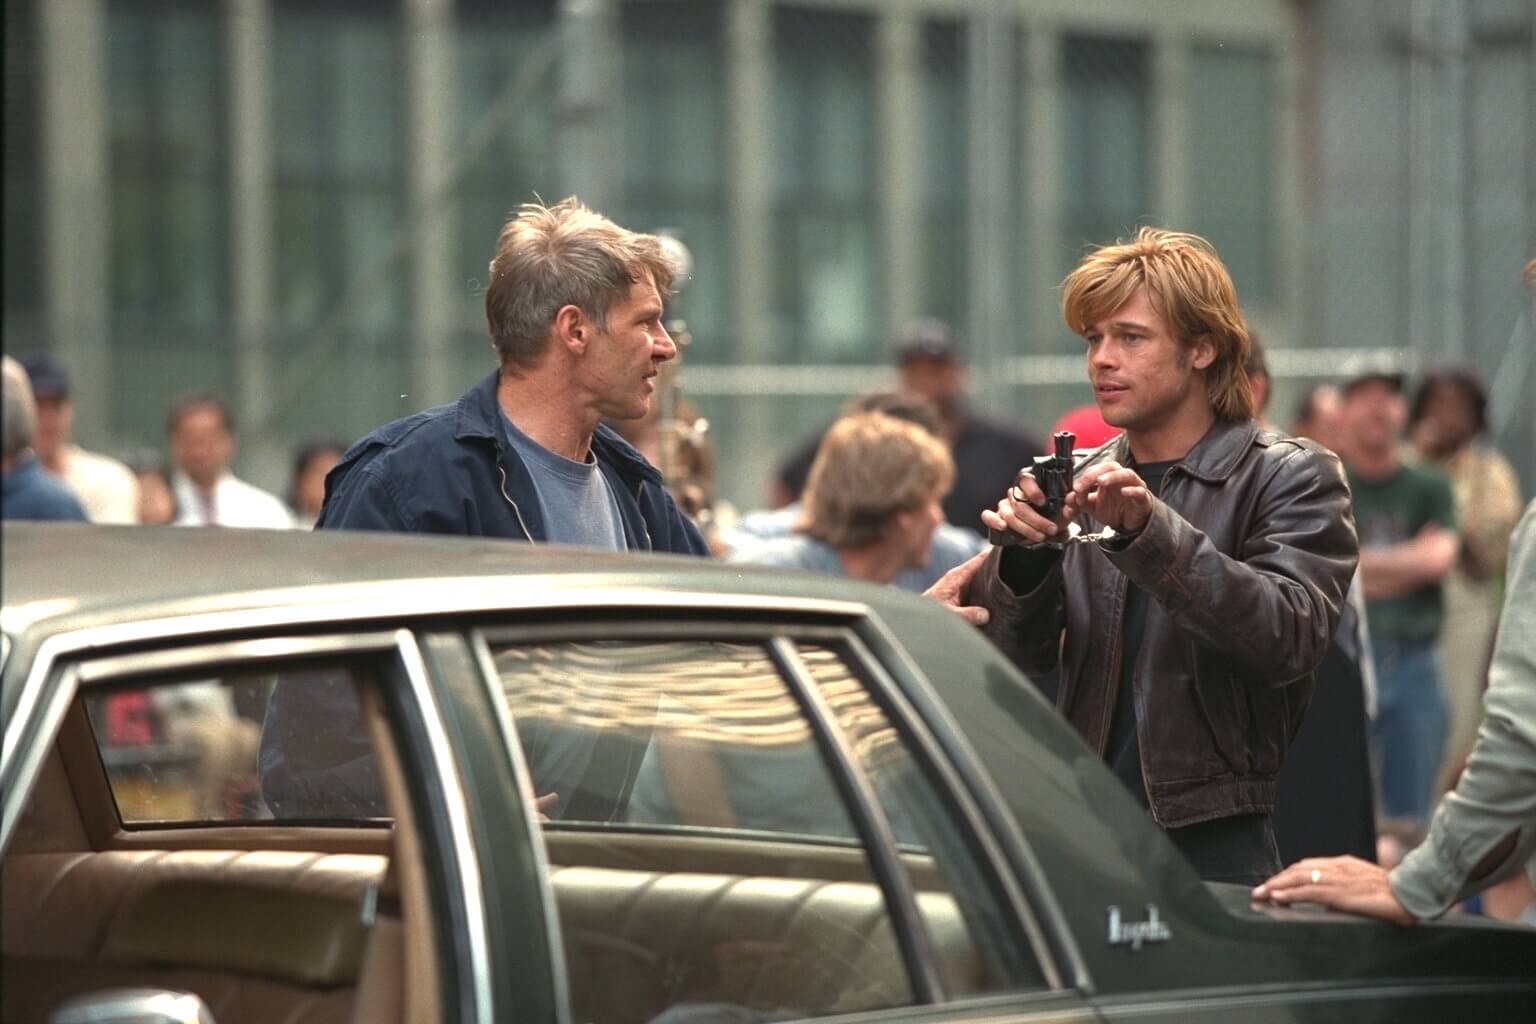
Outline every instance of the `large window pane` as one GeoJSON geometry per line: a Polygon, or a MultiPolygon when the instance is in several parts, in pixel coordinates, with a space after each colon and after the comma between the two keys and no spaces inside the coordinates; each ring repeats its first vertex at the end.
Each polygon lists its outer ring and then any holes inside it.
{"type": "Polygon", "coordinates": [[[453,200],[448,215],[454,217],[458,342],[451,351],[459,370],[454,379],[475,380],[496,366],[486,333],[483,299],[488,267],[500,229],[520,204],[538,199],[551,203],[565,196],[558,156],[558,31],[553,0],[506,3],[495,0],[471,0],[456,6],[454,49],[453,200]]]}
{"type": "Polygon", "coordinates": [[[1058,254],[1062,275],[1072,268],[1086,245],[1104,244],[1129,234],[1151,208],[1151,157],[1148,61],[1145,42],[1105,37],[1069,35],[1062,40],[1062,179],[1066,184],[1062,222],[1064,249],[1058,254]]]}
{"type": "Polygon", "coordinates": [[[964,320],[968,298],[967,194],[969,182],[964,27],[959,21],[926,22],[923,32],[922,125],[920,167],[922,190],[920,254],[922,313],[947,320],[964,335],[964,320]]]}
{"type": "Polygon", "coordinates": [[[35,338],[24,345],[16,345],[12,330],[18,315],[35,316],[42,308],[40,209],[38,105],[40,101],[34,5],[8,2],[5,6],[4,75],[4,313],[8,348],[35,348],[35,338]]]}
{"type": "Polygon", "coordinates": [[[726,208],[725,91],[719,85],[727,77],[722,56],[724,6],[710,0],[661,0],[621,6],[622,87],[622,201],[615,213],[626,226],[641,230],[673,229],[693,255],[693,279],[684,283],[673,308],[685,318],[695,342],[688,352],[689,361],[729,362],[733,337],[730,327],[731,252],[726,208]]]}
{"type": "Polygon", "coordinates": [[[113,0],[109,8],[107,49],[112,190],[112,308],[115,313],[205,328],[209,345],[224,345],[227,333],[222,328],[227,293],[225,208],[227,203],[224,125],[223,34],[219,8],[207,5],[149,3],[144,0],[113,0]]]}
{"type": "Polygon", "coordinates": [[[773,18],[774,104],[773,116],[774,265],[771,357],[816,362],[859,362],[879,358],[886,329],[880,301],[875,117],[872,47],[874,21],[870,16],[776,7],[773,18]]]}
{"type": "Polygon", "coordinates": [[[1274,59],[1268,50],[1230,46],[1196,46],[1191,53],[1190,104],[1190,151],[1199,157],[1190,161],[1192,228],[1215,243],[1238,288],[1240,299],[1248,306],[1272,304],[1276,298],[1277,239],[1275,217],[1276,122],[1274,104],[1274,59]]]}
{"type": "Polygon", "coordinates": [[[275,5],[271,71],[274,136],[273,243],[273,360],[278,372],[279,418],[289,433],[353,434],[415,407],[408,395],[411,262],[415,251],[406,217],[406,132],[404,52],[400,12],[391,5],[281,0],[275,5]]]}

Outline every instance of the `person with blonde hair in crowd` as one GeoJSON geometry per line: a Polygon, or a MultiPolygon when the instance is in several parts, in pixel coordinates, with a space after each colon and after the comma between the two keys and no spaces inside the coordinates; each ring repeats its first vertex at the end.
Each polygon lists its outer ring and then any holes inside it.
{"type": "Polygon", "coordinates": [[[851,414],[835,422],[823,439],[809,474],[796,533],[745,547],[729,560],[785,568],[798,568],[888,584],[903,572],[926,566],[936,529],[944,522],[942,502],[955,478],[954,462],[943,440],[914,423],[879,412],[851,414]]]}
{"type": "Polygon", "coordinates": [[[1250,335],[1230,277],[1211,244],[1196,235],[1147,227],[1131,239],[1090,252],[1063,283],[1062,308],[1066,324],[1084,339],[1087,373],[1104,420],[1125,433],[1079,458],[1062,506],[1054,509],[1029,469],[983,519],[998,545],[973,571],[956,603],[987,610],[986,633],[1027,672],[1053,679],[1056,705],[1206,880],[1259,882],[1279,866],[1272,820],[1278,772],[1310,698],[1314,672],[1330,644],[1358,556],[1347,485],[1338,459],[1320,446],[1259,428],[1246,366],[1250,335]]]}

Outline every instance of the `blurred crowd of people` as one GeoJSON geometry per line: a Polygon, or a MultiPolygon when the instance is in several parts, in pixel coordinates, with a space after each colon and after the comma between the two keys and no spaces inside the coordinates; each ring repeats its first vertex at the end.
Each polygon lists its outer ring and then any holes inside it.
{"type": "MultiPolygon", "coordinates": [[[[895,345],[898,388],[852,398],[836,418],[787,454],[770,484],[770,507],[736,515],[716,499],[715,458],[696,410],[672,409],[674,423],[658,424],[659,402],[615,387],[618,377],[667,363],[676,353],[660,318],[670,270],[645,239],[603,222],[587,224],[649,273],[596,324],[570,304],[532,329],[516,320],[523,308],[499,292],[526,278],[517,230],[538,231],[538,217],[585,217],[586,210],[555,208],[522,215],[503,232],[487,297],[488,320],[504,368],[522,366],[527,374],[494,376],[460,400],[456,435],[439,412],[417,414],[409,432],[385,426],[355,446],[319,439],[295,451],[289,493],[282,499],[234,476],[237,433],[228,405],[215,394],[190,394],[168,411],[164,452],[120,462],[75,444],[69,375],[48,352],[4,361],[4,517],[128,523],[277,528],[331,526],[460,532],[712,555],[736,562],[805,569],[924,592],[988,546],[983,517],[1047,445],[1030,424],[993,423],[967,406],[967,362],[947,326],[928,319],[909,325],[895,345]],[[388,474],[466,463],[487,456],[483,478],[424,488],[409,508],[378,484],[388,474]],[[594,363],[592,340],[609,335],[618,342],[608,363],[594,363]],[[658,498],[651,463],[662,463],[675,501],[658,498]],[[511,483],[493,469],[507,455],[519,461],[511,483]],[[505,524],[446,522],[467,510],[505,524]],[[454,509],[433,505],[437,491],[463,498],[454,509]],[[553,357],[534,359],[549,330],[553,357]],[[478,445],[505,432],[511,448],[478,445]],[[570,416],[550,401],[552,393],[569,399],[570,416]],[[680,423],[690,443],[673,449],[680,423]]],[[[1390,864],[1422,837],[1437,799],[1454,784],[1478,735],[1509,545],[1524,499],[1510,463],[1488,443],[1489,393],[1473,370],[1438,368],[1411,382],[1393,366],[1353,365],[1304,394],[1288,424],[1269,418],[1270,372],[1256,337],[1244,367],[1261,424],[1335,452],[1345,466],[1359,545],[1359,566],[1308,712],[1280,777],[1276,813],[1283,860],[1346,853],[1390,864]]],[[[1067,411],[1049,432],[1070,431],[1079,449],[1102,446],[1118,434],[1091,404],[1067,411]]],[[[1506,898],[1524,914],[1536,899],[1523,875],[1524,894],[1506,898]]]]}

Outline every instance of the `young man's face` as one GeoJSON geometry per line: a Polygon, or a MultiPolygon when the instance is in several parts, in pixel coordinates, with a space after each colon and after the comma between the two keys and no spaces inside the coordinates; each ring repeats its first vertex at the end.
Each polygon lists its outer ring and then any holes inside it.
{"type": "Polygon", "coordinates": [[[208,487],[217,481],[233,460],[235,449],[235,442],[217,409],[209,406],[194,406],[183,413],[170,438],[171,457],[175,465],[200,486],[208,487]]]}
{"type": "Polygon", "coordinates": [[[1145,289],[1139,289],[1127,302],[1104,319],[1088,325],[1085,335],[1090,383],[1103,418],[1110,425],[1130,432],[1154,430],[1193,404],[1209,404],[1202,375],[1197,371],[1210,363],[1212,355],[1208,344],[1189,346],[1180,343],[1161,314],[1153,306],[1145,289]]]}
{"type": "Polygon", "coordinates": [[[60,447],[68,443],[71,435],[74,415],[72,403],[68,397],[50,396],[36,399],[37,425],[34,433],[32,446],[42,459],[51,460],[60,447]]]}
{"type": "Polygon", "coordinates": [[[676,346],[661,321],[663,305],[654,281],[648,276],[632,285],[629,294],[610,308],[605,329],[601,326],[585,350],[578,372],[600,415],[620,419],[635,419],[645,416],[649,409],[661,364],[677,356],[676,346]]]}
{"type": "Polygon", "coordinates": [[[935,494],[926,502],[914,508],[897,513],[898,521],[898,530],[903,539],[906,558],[904,569],[922,569],[929,563],[933,537],[937,528],[945,519],[942,503],[943,494],[935,494]]]}

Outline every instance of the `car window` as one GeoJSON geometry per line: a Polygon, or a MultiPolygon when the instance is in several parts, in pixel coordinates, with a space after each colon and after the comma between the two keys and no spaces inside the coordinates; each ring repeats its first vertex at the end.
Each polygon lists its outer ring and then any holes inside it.
{"type": "MultiPolygon", "coordinates": [[[[565,946],[574,1018],[593,1022],[784,1019],[903,1006],[918,1001],[899,947],[887,892],[862,842],[836,768],[816,740],[815,725],[764,642],[676,641],[569,641],[494,645],[491,655],[546,822],[545,839],[565,946]]],[[[1017,986],[1020,969],[999,965],[1030,960],[995,923],[995,903],[938,796],[844,659],[827,646],[802,647],[807,670],[858,754],[897,841],[937,972],[953,996],[1017,986]]]]}
{"type": "Polygon", "coordinates": [[[85,690],[82,696],[122,824],[127,827],[285,820],[371,823],[387,817],[372,747],[358,709],[357,688],[366,669],[332,660],[285,668],[264,667],[133,679],[110,687],[85,690]]]}
{"type": "Polygon", "coordinates": [[[653,643],[595,641],[506,647],[494,653],[497,668],[538,796],[546,798],[545,813],[556,822],[622,822],[640,825],[723,828],[852,841],[856,833],[798,706],[761,645],[702,641],[653,643]]]}
{"type": "Polygon", "coordinates": [[[934,945],[941,954],[936,960],[950,996],[1046,985],[1044,978],[1004,909],[1004,901],[969,840],[952,801],[944,796],[913,755],[912,748],[855,673],[852,653],[820,644],[800,644],[800,656],[870,780],[898,843],[929,855],[921,864],[931,867],[920,874],[918,908],[935,939],[934,945]]]}

